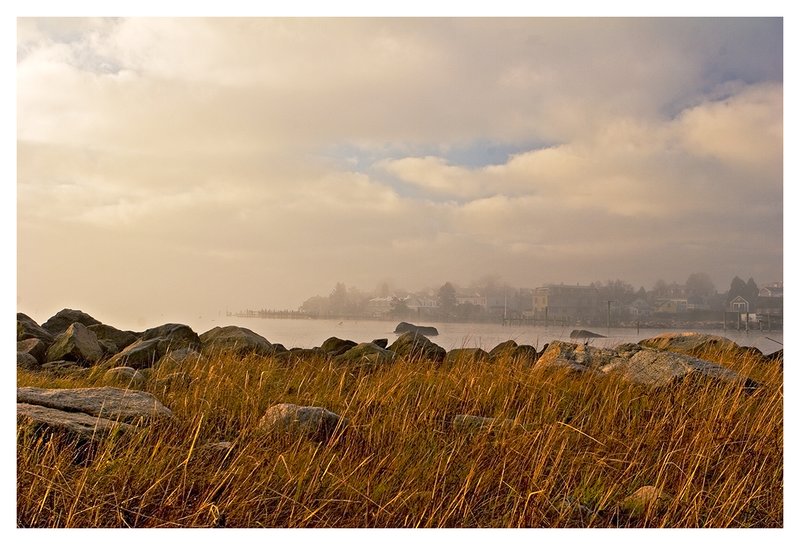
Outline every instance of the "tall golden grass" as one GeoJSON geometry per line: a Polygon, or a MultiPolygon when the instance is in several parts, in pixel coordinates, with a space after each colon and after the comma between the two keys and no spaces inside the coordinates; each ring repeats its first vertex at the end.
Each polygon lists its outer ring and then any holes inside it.
{"type": "MultiPolygon", "coordinates": [[[[781,365],[722,353],[705,355],[762,383],[752,395],[732,386],[692,380],[661,389],[636,388],[613,377],[576,376],[509,359],[488,363],[458,361],[445,364],[401,360],[375,369],[335,364],[318,357],[290,363],[278,358],[215,356],[181,370],[154,368],[143,386],[173,411],[175,419],[98,441],[89,454],[78,459],[69,438],[45,437],[20,427],[17,439],[17,521],[19,527],[769,527],[783,526],[783,375],[781,365]],[[279,402],[324,406],[350,421],[328,443],[258,432],[258,420],[268,407],[279,402]],[[456,413],[512,419],[522,425],[469,433],[449,426],[456,413]],[[665,498],[635,512],[622,507],[623,499],[645,484],[661,489],[665,498]],[[220,452],[206,449],[205,444],[228,440],[234,447],[220,452]]],[[[52,377],[19,371],[19,386],[80,387],[107,385],[102,366],[79,376],[52,377]]]]}

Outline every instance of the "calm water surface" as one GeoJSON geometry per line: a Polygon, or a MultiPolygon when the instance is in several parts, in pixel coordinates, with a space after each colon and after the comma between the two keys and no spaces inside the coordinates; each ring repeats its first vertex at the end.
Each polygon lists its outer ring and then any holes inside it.
{"type": "MultiPolygon", "coordinates": [[[[295,347],[309,348],[321,345],[323,341],[332,336],[359,342],[367,342],[380,338],[386,338],[391,342],[398,337],[393,333],[398,321],[244,318],[223,316],[215,319],[198,319],[185,322],[197,332],[202,333],[216,326],[235,325],[245,327],[263,336],[273,343],[280,343],[288,348],[295,347]]],[[[464,347],[479,347],[488,351],[498,344],[511,339],[520,344],[529,344],[539,348],[554,339],[570,341],[569,335],[575,326],[504,326],[499,324],[453,323],[421,322],[417,325],[434,325],[440,334],[430,339],[447,350],[464,347]]],[[[768,354],[782,348],[783,336],[781,331],[691,330],[729,338],[741,346],[753,346],[768,354]]],[[[624,342],[636,342],[662,333],[680,331],[675,329],[645,329],[613,328],[602,328],[587,328],[608,338],[590,339],[591,345],[599,347],[613,347],[624,342]]]]}

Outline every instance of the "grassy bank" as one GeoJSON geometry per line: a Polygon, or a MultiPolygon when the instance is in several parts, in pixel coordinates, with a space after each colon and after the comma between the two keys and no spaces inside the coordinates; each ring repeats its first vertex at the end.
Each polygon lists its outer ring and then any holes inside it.
{"type": "MultiPolygon", "coordinates": [[[[749,396],[731,386],[691,381],[659,390],[630,386],[612,377],[576,376],[508,360],[487,364],[457,362],[444,365],[403,361],[375,369],[336,366],[323,359],[308,359],[290,364],[271,358],[217,357],[182,370],[155,369],[142,388],[156,395],[174,414],[176,419],[100,441],[89,455],[75,462],[75,449],[58,438],[47,441],[29,432],[17,432],[17,518],[19,527],[749,527],[783,526],[783,374],[780,365],[713,354],[707,357],[760,381],[762,388],[749,396]],[[351,423],[327,443],[258,433],[257,422],[268,406],[281,402],[322,406],[344,416],[351,423]],[[493,432],[454,430],[449,423],[456,413],[513,419],[523,425],[493,432]],[[621,508],[624,498],[645,484],[663,490],[663,500],[636,511],[621,508]],[[213,452],[203,446],[220,440],[234,443],[230,451],[213,452]]],[[[110,385],[99,368],[80,377],[55,378],[31,372],[18,371],[18,386],[75,387],[110,385]]]]}

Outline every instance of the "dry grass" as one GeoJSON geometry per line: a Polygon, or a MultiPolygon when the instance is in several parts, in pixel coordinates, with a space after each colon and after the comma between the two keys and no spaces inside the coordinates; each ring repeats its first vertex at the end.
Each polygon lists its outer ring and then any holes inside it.
{"type": "MultiPolygon", "coordinates": [[[[314,358],[288,364],[277,359],[218,357],[183,370],[188,376],[175,376],[175,370],[155,369],[142,389],[153,392],[175,415],[175,420],[100,441],[89,455],[76,463],[74,445],[19,430],[17,444],[17,520],[20,527],[764,527],[783,527],[783,372],[779,364],[763,364],[754,359],[734,360],[718,353],[713,358],[763,383],[751,396],[724,385],[688,381],[670,388],[653,390],[631,387],[609,377],[578,377],[509,360],[488,364],[457,362],[446,365],[402,361],[377,369],[357,369],[314,358]],[[327,443],[258,434],[257,420],[270,405],[280,402],[323,406],[347,418],[351,424],[327,443]],[[521,426],[500,431],[467,433],[450,428],[449,420],[459,413],[515,419],[521,426]],[[623,499],[644,484],[661,488],[668,498],[636,514],[619,508],[623,499]],[[203,444],[229,440],[235,447],[226,455],[203,450],[203,444]]],[[[19,386],[76,387],[106,385],[100,369],[79,377],[54,379],[19,371],[19,386]]]]}

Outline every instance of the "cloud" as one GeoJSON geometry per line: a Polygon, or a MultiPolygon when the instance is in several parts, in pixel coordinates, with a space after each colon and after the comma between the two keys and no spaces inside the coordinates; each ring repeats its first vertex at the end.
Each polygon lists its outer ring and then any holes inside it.
{"type": "Polygon", "coordinates": [[[488,272],[529,287],[544,281],[590,281],[607,275],[644,283],[659,277],[708,270],[722,286],[734,273],[769,281],[782,273],[782,25],[776,19],[201,19],[22,19],[18,21],[17,103],[18,289],[21,304],[57,311],[50,302],[63,299],[51,264],[70,262],[63,275],[73,291],[93,304],[145,306],[295,306],[339,281],[369,286],[388,275],[407,288],[450,280],[465,282],[488,272]],[[164,286],[181,286],[164,295],[164,286]]]}

